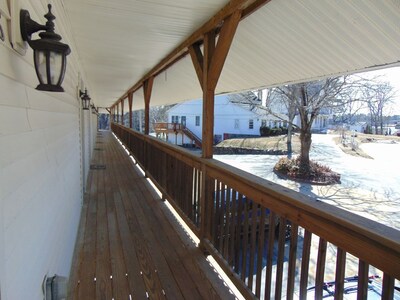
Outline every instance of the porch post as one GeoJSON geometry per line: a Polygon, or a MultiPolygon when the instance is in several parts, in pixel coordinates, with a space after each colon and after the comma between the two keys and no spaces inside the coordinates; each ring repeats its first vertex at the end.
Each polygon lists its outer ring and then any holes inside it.
{"type": "MultiPolygon", "coordinates": [[[[210,160],[213,156],[214,118],[214,106],[215,90],[235,33],[242,14],[242,10],[237,10],[227,17],[224,21],[219,34],[218,42],[216,45],[216,29],[210,31],[204,35],[204,46],[203,44],[204,53],[202,54],[199,42],[188,47],[196,73],[203,92],[203,109],[202,132],[202,157],[210,160]]],[[[203,240],[211,238],[210,230],[211,224],[212,210],[215,187],[215,180],[207,174],[206,164],[202,164],[202,178],[200,204],[201,210],[200,245],[201,250],[206,253],[207,251],[203,240]]]]}
{"type": "Polygon", "coordinates": [[[121,125],[125,126],[124,125],[124,99],[122,99],[121,102],[121,125]]]}
{"type": "Polygon", "coordinates": [[[132,107],[133,97],[133,93],[129,93],[128,96],[129,112],[129,128],[132,128],[132,107]]]}
{"type": "Polygon", "coordinates": [[[143,85],[144,92],[145,112],[145,130],[144,134],[148,135],[149,133],[149,107],[151,95],[154,79],[154,77],[152,76],[145,81],[143,85]]]}
{"type": "Polygon", "coordinates": [[[203,92],[203,110],[202,133],[202,158],[212,158],[213,154],[214,116],[214,104],[215,90],[233,39],[235,33],[242,14],[242,10],[237,10],[224,20],[219,36],[217,45],[216,42],[216,34],[214,29],[204,35],[204,54],[202,54],[199,43],[196,43],[188,47],[196,73],[203,92]]]}
{"type": "Polygon", "coordinates": [[[117,113],[116,116],[116,123],[119,124],[119,103],[117,103],[116,106],[117,113]]]}
{"type": "Polygon", "coordinates": [[[206,34],[204,40],[204,48],[203,71],[203,78],[202,82],[203,96],[203,104],[202,137],[202,158],[212,158],[213,154],[213,146],[214,124],[214,106],[215,88],[211,85],[209,80],[210,76],[209,71],[212,58],[214,54],[215,48],[215,44],[216,36],[214,31],[206,34]]]}

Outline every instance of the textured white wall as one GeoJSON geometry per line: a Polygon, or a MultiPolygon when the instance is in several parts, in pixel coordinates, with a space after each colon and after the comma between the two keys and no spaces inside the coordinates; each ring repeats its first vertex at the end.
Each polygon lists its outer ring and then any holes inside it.
{"type": "MultiPolygon", "coordinates": [[[[59,1],[52,1],[56,18],[56,32],[61,33],[63,40],[71,46],[73,52],[68,58],[67,72],[63,86],[66,93],[53,93],[37,91],[34,87],[38,84],[33,66],[32,50],[28,49],[26,55],[21,55],[12,49],[8,34],[4,42],[0,41],[0,270],[0,287],[2,300],[43,299],[41,285],[45,274],[69,276],[71,263],[80,216],[82,197],[83,167],[82,156],[90,156],[82,151],[82,137],[89,141],[91,136],[84,137],[82,126],[85,121],[81,119],[80,101],[77,96],[77,88],[81,72],[78,57],[69,34],[68,23],[59,1]]],[[[18,1],[23,8],[33,9],[44,14],[46,1],[28,0],[18,1]]],[[[1,23],[5,32],[9,30],[2,16],[1,23]]],[[[44,18],[38,19],[34,11],[31,16],[42,23],[44,18]]],[[[90,154],[89,148],[84,150],[90,154]]]]}

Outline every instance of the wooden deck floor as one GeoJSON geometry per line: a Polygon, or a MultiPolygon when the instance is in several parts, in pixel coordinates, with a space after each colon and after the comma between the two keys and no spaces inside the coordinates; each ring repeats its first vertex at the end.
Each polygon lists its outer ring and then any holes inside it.
{"type": "Polygon", "coordinates": [[[105,169],[90,170],[86,197],[84,201],[80,227],[71,274],[69,294],[70,299],[178,299],[234,299],[232,295],[194,243],[188,238],[160,198],[110,132],[103,131],[98,133],[92,165],[104,165],[105,169]]]}

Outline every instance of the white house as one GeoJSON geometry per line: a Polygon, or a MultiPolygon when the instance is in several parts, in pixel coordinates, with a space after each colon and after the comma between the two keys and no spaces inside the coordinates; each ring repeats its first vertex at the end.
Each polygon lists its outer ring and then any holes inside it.
{"type": "MultiPolygon", "coordinates": [[[[215,143],[230,138],[237,137],[260,136],[259,130],[261,126],[277,127],[282,126],[286,126],[286,122],[276,116],[271,115],[264,109],[256,103],[243,104],[233,103],[229,95],[220,95],[215,97],[214,114],[215,112],[214,131],[215,143]]],[[[176,105],[168,111],[168,123],[182,124],[187,128],[195,135],[201,139],[202,131],[202,99],[197,99],[184,102],[176,105]]],[[[182,132],[176,131],[168,133],[167,140],[171,142],[179,145],[192,143],[192,139],[182,132]]],[[[284,119],[286,116],[282,116],[284,119]]]]}

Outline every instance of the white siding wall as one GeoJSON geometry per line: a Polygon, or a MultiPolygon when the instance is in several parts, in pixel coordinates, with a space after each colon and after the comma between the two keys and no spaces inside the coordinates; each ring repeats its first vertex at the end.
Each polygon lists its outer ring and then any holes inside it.
{"type": "MultiPolygon", "coordinates": [[[[221,135],[223,139],[224,133],[232,134],[259,135],[259,130],[261,123],[261,121],[256,114],[237,105],[229,103],[226,95],[215,96],[214,115],[215,113],[214,130],[214,135],[221,135]],[[253,119],[253,129],[249,129],[249,119],[253,119]],[[239,128],[235,128],[235,119],[239,119],[239,128]]],[[[179,116],[179,124],[181,121],[181,117],[186,115],[186,126],[199,137],[202,138],[202,100],[192,100],[177,105],[168,111],[168,123],[172,122],[172,116],[179,116]],[[195,123],[196,116],[200,116],[200,126],[196,126],[195,123]]],[[[168,138],[170,142],[175,144],[175,134],[170,134],[168,138]]],[[[182,138],[179,134],[177,140],[179,146],[182,142],[182,138]]],[[[185,143],[189,143],[190,139],[185,139],[185,143]]]]}
{"type": "MultiPolygon", "coordinates": [[[[34,90],[38,83],[33,65],[32,50],[28,50],[24,56],[17,53],[11,48],[8,35],[5,42],[0,41],[0,235],[0,296],[1,300],[43,299],[41,285],[45,274],[69,276],[81,209],[82,196],[83,168],[87,170],[91,149],[90,137],[94,132],[84,130],[87,119],[81,119],[80,102],[77,97],[78,75],[80,71],[77,54],[69,36],[68,23],[61,5],[58,1],[52,1],[56,18],[56,32],[63,36],[63,41],[71,45],[72,53],[68,58],[67,72],[63,86],[66,93],[51,93],[34,90]],[[83,148],[81,138],[90,143],[83,148]]],[[[37,14],[44,14],[47,1],[20,0],[21,7],[36,10],[37,14]]],[[[38,17],[34,11],[30,11],[32,18],[42,23],[44,17],[38,17]]],[[[0,20],[5,32],[9,32],[3,15],[0,20]]]]}
{"type": "Polygon", "coordinates": [[[215,112],[214,135],[222,135],[225,133],[231,134],[254,135],[259,135],[260,122],[261,122],[256,114],[237,105],[228,102],[227,96],[217,96],[215,103],[215,112]],[[251,118],[253,121],[253,129],[249,129],[249,121],[251,118]],[[235,129],[235,119],[239,120],[239,127],[235,129]]]}

